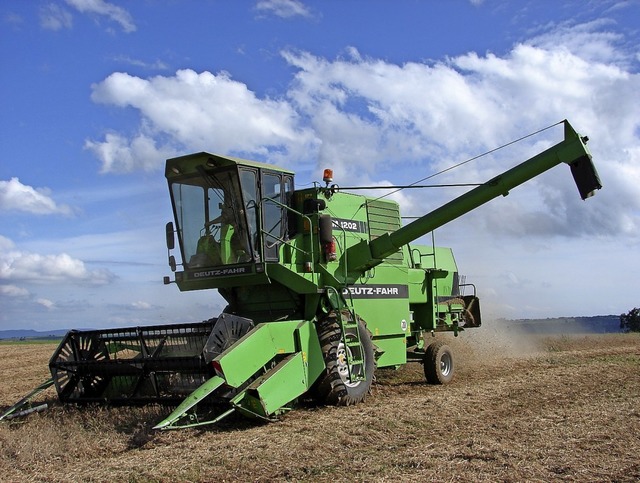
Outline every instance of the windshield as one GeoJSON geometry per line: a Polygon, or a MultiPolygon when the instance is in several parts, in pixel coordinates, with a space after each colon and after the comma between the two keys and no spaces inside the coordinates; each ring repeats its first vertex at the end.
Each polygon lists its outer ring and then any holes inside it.
{"type": "Polygon", "coordinates": [[[209,171],[201,170],[200,176],[173,182],[171,188],[175,211],[178,234],[181,244],[183,262],[186,268],[195,268],[210,267],[247,262],[253,259],[253,248],[249,240],[246,217],[242,196],[239,187],[237,170],[232,168],[223,170],[209,171]]]}

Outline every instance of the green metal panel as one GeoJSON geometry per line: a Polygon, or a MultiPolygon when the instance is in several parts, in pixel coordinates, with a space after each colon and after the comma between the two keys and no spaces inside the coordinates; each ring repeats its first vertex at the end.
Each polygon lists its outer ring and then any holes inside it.
{"type": "MultiPolygon", "coordinates": [[[[399,205],[395,201],[377,200],[369,200],[366,202],[369,224],[371,240],[388,233],[394,232],[401,228],[399,205]]],[[[401,249],[386,257],[385,263],[398,264],[403,264],[403,255],[401,249]]]]}
{"type": "Polygon", "coordinates": [[[449,314],[463,309],[459,303],[443,302],[450,299],[460,295],[456,280],[458,271],[452,249],[444,247],[419,246],[415,245],[411,247],[415,263],[420,263],[420,268],[410,269],[409,284],[409,300],[411,311],[413,312],[414,330],[440,330],[452,324],[451,316],[438,317],[437,314],[449,314]],[[439,300],[443,303],[434,306],[434,300],[439,300]]]}
{"type": "MultiPolygon", "coordinates": [[[[289,332],[289,340],[294,343],[291,347],[281,347],[276,343],[273,348],[277,354],[281,354],[285,351],[294,353],[288,354],[273,367],[255,380],[232,400],[232,404],[245,414],[265,418],[278,413],[281,407],[292,401],[307,391],[315,381],[325,367],[324,360],[314,324],[306,321],[293,321],[296,325],[293,333],[289,332]]],[[[251,349],[251,345],[247,345],[246,341],[238,342],[232,350],[239,354],[238,348],[242,345],[246,346],[243,352],[251,349]]],[[[271,327],[280,323],[263,324],[264,327],[271,327]]],[[[277,338],[282,334],[274,334],[274,343],[277,338]]],[[[264,328],[260,337],[254,340],[259,341],[264,334],[264,328]]]]}
{"type": "Polygon", "coordinates": [[[436,284],[436,296],[446,296],[453,295],[454,283],[454,277],[458,271],[453,252],[450,248],[446,247],[431,247],[418,247],[422,253],[429,253],[433,255],[421,259],[429,264],[423,264],[423,268],[432,269],[437,269],[440,273],[434,277],[436,284]]]}
{"type": "Polygon", "coordinates": [[[408,277],[409,299],[409,303],[425,303],[427,300],[426,271],[422,268],[418,268],[416,269],[409,269],[408,277]]]}
{"type": "Polygon", "coordinates": [[[346,295],[347,301],[352,303],[356,312],[366,323],[368,328],[374,337],[391,335],[404,333],[409,321],[408,290],[408,270],[407,268],[384,263],[373,270],[370,278],[363,278],[346,289],[346,295]]]}
{"type": "MultiPolygon", "coordinates": [[[[260,402],[258,415],[267,417],[308,390],[305,358],[302,352],[289,355],[277,364],[275,368],[270,371],[264,376],[253,382],[246,391],[247,397],[252,397],[255,391],[255,399],[260,402]]],[[[241,406],[246,405],[254,411],[259,408],[255,403],[247,401],[235,403],[241,406]]]]}
{"type": "Polygon", "coordinates": [[[222,370],[227,384],[233,387],[239,387],[253,376],[257,371],[263,367],[277,355],[295,352],[296,348],[293,334],[300,321],[284,321],[280,322],[259,324],[242,338],[214,360],[222,370]]]}
{"type": "Polygon", "coordinates": [[[296,329],[295,335],[295,339],[298,351],[302,352],[304,361],[307,368],[303,376],[308,389],[313,384],[321,373],[325,368],[324,358],[318,337],[315,323],[309,321],[305,321],[300,323],[296,329]]]}
{"type": "Polygon", "coordinates": [[[266,265],[267,272],[269,277],[297,293],[316,293],[318,289],[317,279],[317,275],[313,273],[301,273],[296,271],[297,267],[294,265],[286,265],[279,263],[270,263],[266,265]]]}
{"type": "Polygon", "coordinates": [[[406,338],[403,336],[395,336],[397,337],[377,338],[379,339],[374,338],[374,344],[379,352],[383,352],[376,363],[377,368],[401,365],[406,363],[407,358],[406,349],[407,351],[406,338]]]}
{"type": "Polygon", "coordinates": [[[371,239],[373,239],[385,233],[395,231],[401,227],[399,207],[396,202],[381,200],[367,200],[366,204],[369,222],[371,239]]]}
{"type": "MultiPolygon", "coordinates": [[[[204,400],[208,396],[223,385],[225,381],[222,377],[214,376],[206,381],[197,389],[192,393],[166,418],[155,426],[153,429],[167,429],[184,417],[186,413],[204,400]]],[[[179,427],[184,427],[184,425],[180,425],[179,427]]]]}

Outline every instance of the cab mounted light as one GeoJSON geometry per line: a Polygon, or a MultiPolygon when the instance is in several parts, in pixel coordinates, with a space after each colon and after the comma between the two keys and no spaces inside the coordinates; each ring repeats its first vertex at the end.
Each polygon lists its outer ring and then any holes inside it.
{"type": "Polygon", "coordinates": [[[324,169],[323,174],[323,180],[326,184],[328,186],[333,180],[333,171],[330,169],[324,169]]]}

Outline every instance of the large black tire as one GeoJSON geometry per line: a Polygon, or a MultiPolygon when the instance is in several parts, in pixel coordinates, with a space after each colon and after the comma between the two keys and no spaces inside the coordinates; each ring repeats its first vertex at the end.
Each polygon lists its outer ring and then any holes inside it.
{"type": "MultiPolygon", "coordinates": [[[[318,335],[326,367],[314,385],[312,393],[319,401],[329,404],[340,406],[347,406],[362,402],[369,395],[375,369],[374,350],[371,335],[362,320],[358,320],[360,339],[360,347],[352,348],[348,347],[342,342],[340,326],[336,314],[332,313],[318,322],[318,335]],[[353,364],[350,371],[346,363],[345,354],[348,350],[354,359],[362,359],[364,364],[353,364]],[[362,375],[364,370],[365,379],[352,382],[349,377],[349,372],[353,375],[362,375]]],[[[346,337],[347,341],[356,337],[355,328],[347,330],[346,337]]],[[[350,318],[350,314],[346,311],[342,316],[350,318]]]]}
{"type": "Polygon", "coordinates": [[[428,346],[423,358],[424,371],[427,382],[431,384],[447,384],[452,380],[454,373],[454,361],[453,354],[449,346],[440,341],[432,343],[428,346]]]}

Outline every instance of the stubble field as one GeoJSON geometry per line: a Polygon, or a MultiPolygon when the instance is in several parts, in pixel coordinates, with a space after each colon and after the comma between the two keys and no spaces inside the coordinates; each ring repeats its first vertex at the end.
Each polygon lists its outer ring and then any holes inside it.
{"type": "MultiPolygon", "coordinates": [[[[303,407],[270,424],[256,424],[239,418],[210,429],[157,432],[151,429],[169,410],[154,406],[142,408],[63,407],[57,403],[53,389],[38,398],[51,406],[48,410],[19,421],[0,422],[0,474],[3,481],[302,481],[640,481],[640,334],[618,334],[544,338],[524,335],[508,340],[499,331],[482,329],[456,338],[446,337],[456,355],[456,377],[448,386],[429,386],[424,381],[421,365],[408,365],[397,371],[379,371],[371,396],[363,404],[352,407],[303,407]]],[[[56,345],[24,344],[0,344],[0,412],[48,378],[47,362],[56,345]]]]}

